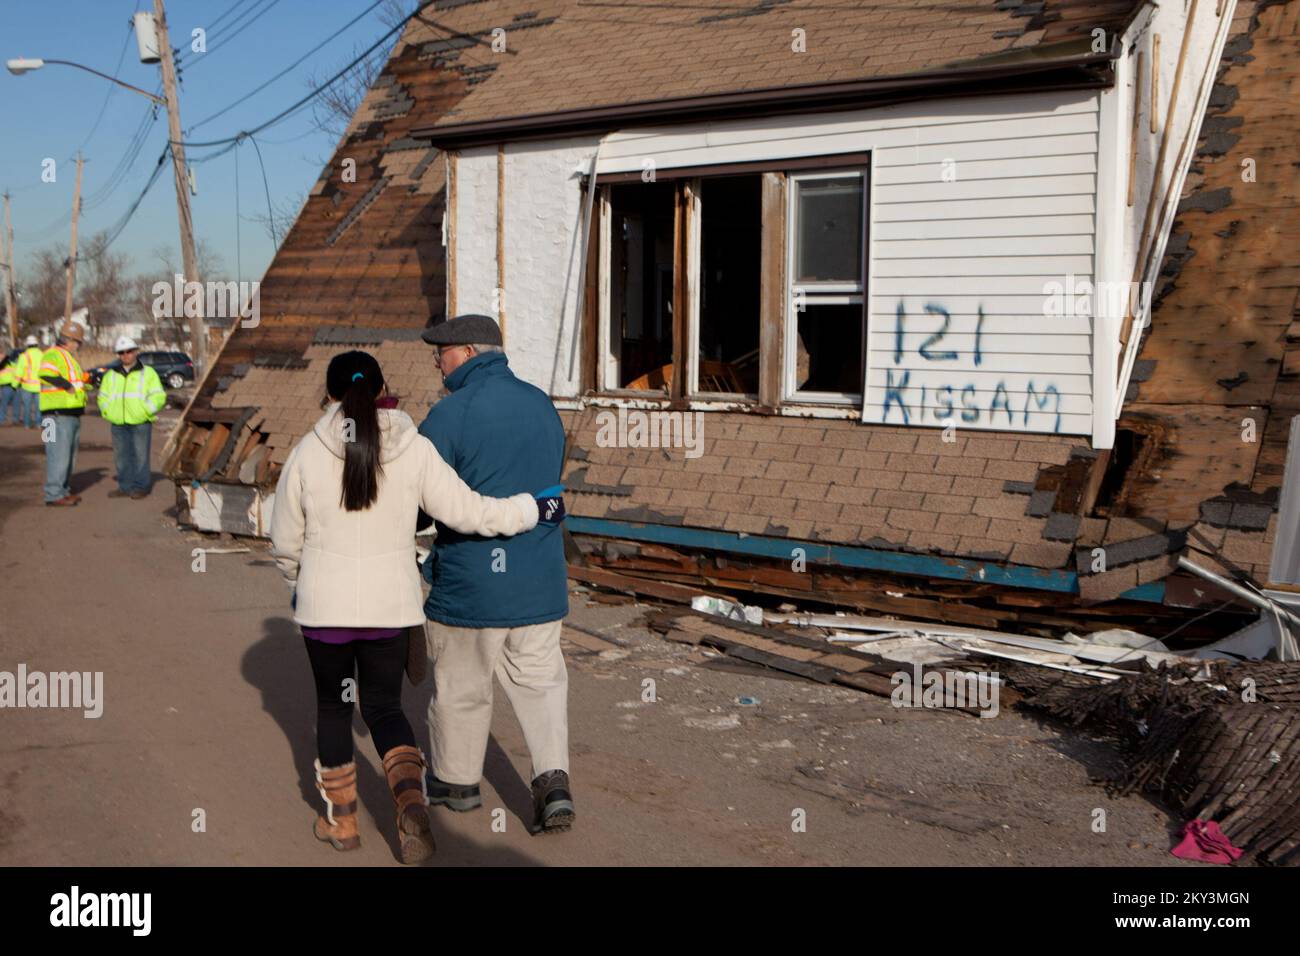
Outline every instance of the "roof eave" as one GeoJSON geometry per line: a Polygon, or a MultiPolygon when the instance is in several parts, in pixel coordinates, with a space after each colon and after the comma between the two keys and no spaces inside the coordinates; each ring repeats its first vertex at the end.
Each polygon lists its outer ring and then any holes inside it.
{"type": "Polygon", "coordinates": [[[972,67],[946,68],[894,77],[810,84],[611,105],[418,128],[411,135],[441,149],[456,149],[498,142],[537,139],[606,131],[628,126],[707,121],[713,119],[830,111],[911,100],[1049,90],[1107,88],[1113,84],[1113,71],[1109,68],[1119,49],[1116,43],[1108,52],[1049,58],[1031,56],[972,67]]]}

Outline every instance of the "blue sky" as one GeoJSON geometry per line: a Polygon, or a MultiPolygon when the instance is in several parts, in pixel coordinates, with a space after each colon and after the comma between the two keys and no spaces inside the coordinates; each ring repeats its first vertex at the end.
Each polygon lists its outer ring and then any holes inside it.
{"type": "MultiPolygon", "coordinates": [[[[66,240],[75,179],[75,154],[80,147],[85,155],[79,234],[82,238],[115,225],[144,189],[167,141],[167,117],[161,107],[151,121],[149,100],[90,74],[67,66],[51,65],[20,77],[0,70],[0,189],[11,192],[16,261],[20,276],[36,249],[66,240]],[[121,165],[142,122],[148,125],[139,153],[129,165],[121,165]],[[41,182],[42,161],[56,160],[56,182],[41,182]]],[[[390,29],[374,10],[276,82],[211,122],[201,123],[275,75],[372,5],[373,0],[166,0],[172,45],[181,49],[181,119],[187,141],[224,139],[273,117],[309,92],[308,79],[329,77],[390,29]],[[191,30],[207,29],[207,53],[191,52],[191,30]]],[[[36,57],[72,60],[153,92],[162,83],[159,66],[140,63],[130,19],[136,9],[152,10],[152,0],[0,0],[0,59],[36,57]]],[[[190,150],[198,194],[192,197],[195,232],[222,257],[224,278],[260,279],[274,251],[264,225],[246,217],[267,215],[261,168],[251,142],[238,148],[205,162],[215,149],[190,150]],[[236,160],[242,221],[236,243],[236,160]]],[[[314,128],[309,108],[258,134],[272,205],[283,205],[307,193],[335,146],[333,137],[314,128]]],[[[166,169],[112,247],[131,256],[134,272],[156,272],[155,248],[165,244],[179,263],[178,221],[172,174],[166,169]]]]}

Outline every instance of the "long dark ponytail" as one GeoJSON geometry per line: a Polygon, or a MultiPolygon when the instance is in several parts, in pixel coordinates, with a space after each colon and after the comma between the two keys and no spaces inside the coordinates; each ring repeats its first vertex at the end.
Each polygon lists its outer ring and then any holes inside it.
{"type": "Polygon", "coordinates": [[[345,435],[344,454],[341,501],[346,511],[363,511],[376,501],[382,468],[380,455],[382,438],[377,412],[376,399],[381,394],[384,383],[382,372],[376,359],[368,353],[355,350],[336,355],[328,365],[326,386],[330,397],[341,403],[340,413],[346,424],[351,421],[351,436],[345,435]]]}

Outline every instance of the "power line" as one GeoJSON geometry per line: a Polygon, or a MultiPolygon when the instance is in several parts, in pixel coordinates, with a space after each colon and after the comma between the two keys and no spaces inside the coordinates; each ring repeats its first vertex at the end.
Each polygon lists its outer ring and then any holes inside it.
{"type": "Polygon", "coordinates": [[[216,30],[234,11],[250,0],[235,0],[223,13],[219,15],[211,22],[207,28],[208,31],[216,30]]]}
{"type": "Polygon", "coordinates": [[[190,126],[188,130],[193,131],[230,111],[290,72],[305,60],[335,39],[386,1],[377,0],[372,5],[304,54],[291,64],[251,91],[220,110],[190,126]]]}
{"type": "Polygon", "coordinates": [[[253,144],[257,154],[263,180],[267,206],[269,223],[271,231],[274,249],[278,249],[279,244],[273,211],[269,194],[269,186],[263,161],[261,152],[256,140],[252,135],[249,135],[249,139],[253,144]]]}
{"type": "Polygon", "coordinates": [[[111,197],[114,191],[125,181],[141,151],[149,133],[157,119],[156,106],[150,104],[132,136],[124,153],[104,182],[83,204],[83,208],[96,208],[111,197]]]}
{"type": "Polygon", "coordinates": [[[94,256],[78,257],[78,261],[92,261],[101,257],[106,254],[111,245],[121,234],[133,217],[147,195],[158,180],[168,158],[170,154],[170,145],[161,154],[149,179],[140,193],[123,215],[108,231],[107,237],[94,256]]]}
{"type": "MultiPolygon", "coordinates": [[[[81,152],[92,138],[97,130],[106,112],[109,102],[118,89],[117,84],[113,83],[109,86],[97,117],[90,130],[76,151],[81,152]]],[[[116,64],[111,74],[115,79],[120,71],[128,47],[132,36],[132,24],[128,22],[126,35],[116,64]]],[[[136,1],[136,9],[138,12],[140,0],[136,1]]]]}
{"type": "Polygon", "coordinates": [[[188,65],[195,65],[207,61],[210,57],[232,41],[241,33],[276,6],[282,0],[257,0],[266,4],[259,9],[255,6],[245,12],[252,16],[237,18],[228,25],[232,27],[242,19],[238,27],[231,32],[223,32],[219,34],[217,42],[197,59],[190,58],[184,62],[188,65]]]}
{"type": "Polygon", "coordinates": [[[361,54],[336,74],[311,92],[268,120],[248,130],[242,131],[233,136],[210,141],[196,142],[181,142],[173,144],[187,148],[203,148],[227,144],[262,131],[279,122],[318,96],[353,69],[388,40],[403,29],[411,17],[408,17],[381,37],[361,54]]]}

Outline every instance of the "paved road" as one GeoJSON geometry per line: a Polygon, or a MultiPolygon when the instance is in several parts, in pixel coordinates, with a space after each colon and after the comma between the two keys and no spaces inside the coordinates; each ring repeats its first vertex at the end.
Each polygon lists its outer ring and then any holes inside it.
{"type": "MultiPolygon", "coordinates": [[[[39,497],[44,455],[35,432],[0,427],[0,571],[5,605],[0,626],[0,671],[103,671],[104,716],[89,720],[70,710],[0,710],[0,864],[394,865],[392,807],[364,727],[357,721],[363,848],[341,855],[310,838],[318,801],[310,782],[314,746],[311,684],[301,638],[289,619],[283,587],[262,546],[246,554],[208,555],[206,572],[192,571],[193,547],[232,545],[176,529],[172,485],[160,482],[145,501],[109,500],[112,464],[107,425],[87,417],[75,485],[85,499],[76,509],[44,508],[39,497]],[[194,831],[195,810],[205,814],[205,832],[194,831]]],[[[499,698],[482,811],[462,815],[436,810],[437,865],[474,864],[1170,864],[1166,818],[1143,799],[1109,801],[1086,778],[1113,758],[1099,742],[1061,735],[1011,713],[994,720],[892,708],[887,701],[848,690],[730,669],[694,649],[670,644],[636,626],[641,607],[590,605],[579,591],[570,621],[618,645],[602,652],[570,646],[573,771],[579,810],[578,828],[568,835],[527,835],[529,761],[506,702],[499,698]],[[1091,828],[1096,808],[1107,810],[1106,833],[1091,828]],[[656,702],[641,700],[645,679],[655,680],[656,702]],[[759,698],[757,707],[736,704],[740,696],[759,698]],[[802,810],[806,831],[791,827],[802,810]]],[[[422,741],[427,685],[406,691],[406,709],[422,741]]]]}

